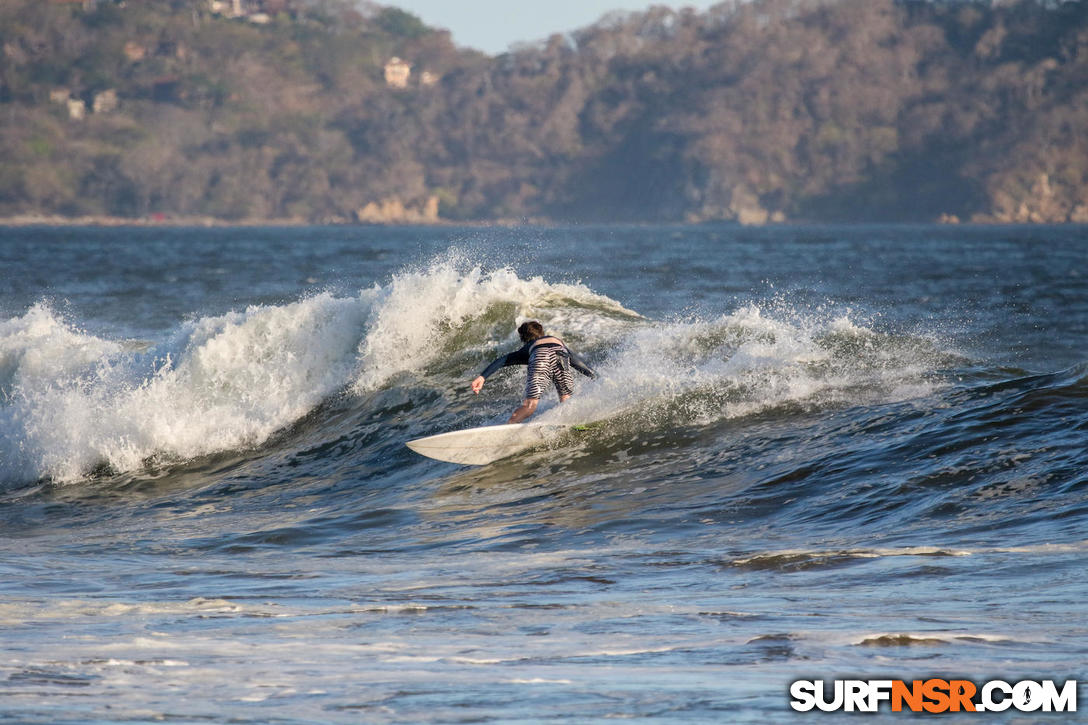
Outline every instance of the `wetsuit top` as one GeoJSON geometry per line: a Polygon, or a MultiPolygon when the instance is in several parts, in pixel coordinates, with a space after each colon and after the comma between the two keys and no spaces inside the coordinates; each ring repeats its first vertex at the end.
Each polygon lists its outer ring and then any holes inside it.
{"type": "Polygon", "coordinates": [[[565,351],[569,357],[571,366],[587,377],[596,378],[596,374],[588,365],[557,338],[546,336],[526,343],[518,350],[498,358],[488,365],[481,374],[485,379],[503,367],[514,365],[528,365],[530,360],[530,353],[534,347],[542,347],[559,348],[565,351]]]}

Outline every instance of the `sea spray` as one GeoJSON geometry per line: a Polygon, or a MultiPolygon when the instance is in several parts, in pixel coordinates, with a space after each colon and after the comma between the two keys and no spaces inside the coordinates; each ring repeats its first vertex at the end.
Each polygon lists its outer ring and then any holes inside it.
{"type": "Polygon", "coordinates": [[[523,279],[508,268],[486,271],[455,257],[394,275],[387,285],[375,288],[376,300],[367,323],[367,334],[360,346],[360,373],[354,384],[358,393],[381,386],[396,374],[421,370],[446,355],[461,353],[466,346],[492,351],[497,339],[508,345],[516,343],[515,326],[526,319],[539,319],[546,327],[574,341],[589,340],[602,335],[612,337],[629,322],[642,316],[580,284],[549,283],[539,276],[523,279]],[[477,331],[476,336],[462,334],[469,325],[477,331]],[[456,340],[462,347],[449,347],[456,340]]]}
{"type": "Polygon", "coordinates": [[[630,418],[640,428],[674,425],[702,425],[788,406],[812,409],[873,403],[927,395],[942,384],[937,368],[951,358],[932,341],[922,337],[889,335],[853,323],[845,316],[793,309],[766,314],[758,305],[750,304],[718,317],[667,322],[646,322],[631,327],[599,365],[600,380],[584,386],[585,395],[576,396],[569,404],[549,412],[546,419],[578,422],[616,417],[630,418]]]}

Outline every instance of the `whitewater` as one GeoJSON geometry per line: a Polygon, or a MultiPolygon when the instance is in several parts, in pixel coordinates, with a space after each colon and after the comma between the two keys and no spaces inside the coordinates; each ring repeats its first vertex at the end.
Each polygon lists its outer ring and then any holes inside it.
{"type": "Polygon", "coordinates": [[[787,688],[793,679],[850,676],[1085,679],[1084,568],[1088,511],[1088,294],[1083,228],[789,227],[764,229],[684,226],[493,229],[0,229],[0,568],[0,718],[24,722],[149,721],[412,722],[636,719],[747,722],[792,720],[787,688]],[[492,359],[519,346],[514,327],[533,318],[564,339],[600,372],[563,405],[545,398],[537,421],[597,424],[481,468],[425,460],[403,447],[411,438],[504,420],[521,396],[525,371],[508,367],[474,397],[467,384],[492,359]]]}

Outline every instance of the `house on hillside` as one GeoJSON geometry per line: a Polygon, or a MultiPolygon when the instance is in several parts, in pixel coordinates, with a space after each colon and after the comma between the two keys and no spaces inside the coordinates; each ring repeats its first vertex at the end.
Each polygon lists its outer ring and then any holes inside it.
{"type": "Polygon", "coordinates": [[[110,113],[118,109],[119,101],[116,90],[109,89],[98,93],[94,95],[92,108],[95,114],[110,113]]]}
{"type": "Polygon", "coordinates": [[[211,12],[228,17],[235,18],[242,17],[248,14],[250,3],[239,0],[209,0],[209,7],[211,12]]]}
{"type": "Polygon", "coordinates": [[[407,87],[411,72],[412,65],[403,60],[398,57],[394,56],[384,65],[384,75],[387,85],[392,88],[402,89],[407,87]]]}
{"type": "Polygon", "coordinates": [[[51,103],[55,103],[64,106],[68,113],[70,119],[75,120],[81,120],[85,117],[87,109],[86,103],[81,98],[73,98],[69,89],[65,88],[57,88],[50,91],[49,98],[51,103]]]}
{"type": "Polygon", "coordinates": [[[228,16],[235,16],[235,10],[240,4],[236,2],[232,2],[232,0],[209,0],[208,2],[209,10],[213,13],[228,16]]]}
{"type": "Polygon", "coordinates": [[[86,111],[86,105],[83,100],[75,98],[67,98],[67,107],[70,119],[75,120],[81,120],[85,117],[86,111]]]}
{"type": "Polygon", "coordinates": [[[265,24],[271,21],[273,15],[287,10],[289,6],[288,0],[208,0],[208,7],[212,13],[231,18],[244,18],[254,23],[265,24]]]}

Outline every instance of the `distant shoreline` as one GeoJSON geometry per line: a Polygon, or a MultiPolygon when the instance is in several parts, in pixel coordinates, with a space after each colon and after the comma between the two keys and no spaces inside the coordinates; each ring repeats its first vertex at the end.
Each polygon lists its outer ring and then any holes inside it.
{"type": "Polygon", "coordinates": [[[494,227],[507,228],[521,226],[607,226],[612,223],[627,226],[679,226],[716,224],[753,229],[765,227],[816,226],[976,226],[987,227],[1008,226],[1031,227],[1058,226],[1085,226],[1078,222],[1006,222],[974,219],[967,221],[940,219],[929,221],[811,221],[791,220],[761,224],[743,225],[734,220],[705,220],[697,222],[671,221],[647,222],[586,222],[537,219],[452,220],[447,219],[379,222],[359,222],[343,220],[318,221],[290,218],[223,220],[211,217],[192,217],[136,218],[93,215],[74,217],[29,214],[0,217],[0,228],[50,227],[55,228],[93,227],[112,228],[208,228],[310,227],[325,226],[372,228],[414,226],[427,227],[494,227]]]}
{"type": "MultiPolygon", "coordinates": [[[[364,223],[341,220],[331,220],[327,222],[316,222],[295,218],[249,219],[228,220],[211,217],[164,217],[160,218],[144,217],[135,218],[94,215],[71,217],[56,215],[39,215],[27,214],[0,218],[0,227],[24,227],[39,226],[62,227],[276,227],[339,226],[395,226],[399,225],[426,226],[479,225],[479,222],[454,222],[445,220],[379,223],[364,223]]],[[[501,225],[501,222],[487,222],[487,224],[501,225]]]]}
{"type": "Polygon", "coordinates": [[[58,227],[98,226],[103,227],[195,227],[250,226],[305,226],[310,223],[300,220],[283,219],[279,220],[246,220],[228,221],[207,217],[131,218],[93,215],[73,217],[54,215],[33,215],[29,214],[6,217],[0,217],[0,226],[13,227],[45,226],[58,227]]]}

